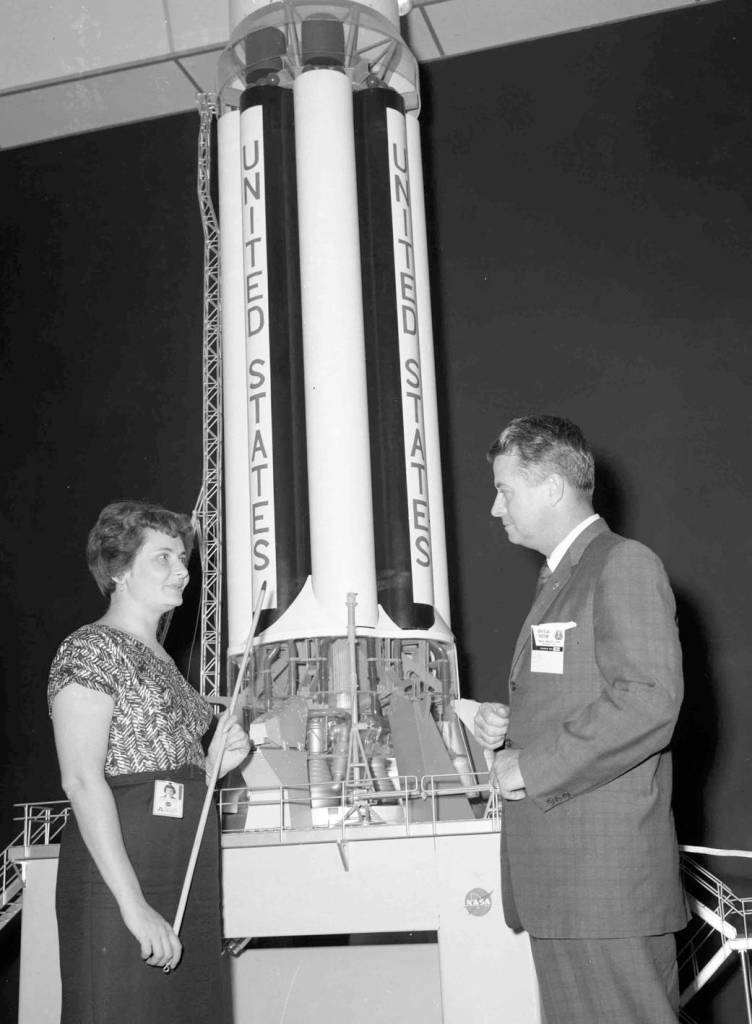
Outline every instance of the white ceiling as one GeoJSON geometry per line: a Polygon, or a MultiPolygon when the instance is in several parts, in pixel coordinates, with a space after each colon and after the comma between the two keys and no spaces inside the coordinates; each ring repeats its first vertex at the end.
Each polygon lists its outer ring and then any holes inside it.
{"type": "MultiPolygon", "coordinates": [[[[197,92],[214,92],[218,57],[228,38],[227,0],[46,0],[0,0],[0,148],[10,148],[59,137],[195,109],[197,92]]],[[[403,33],[419,61],[428,61],[602,24],[720,0],[419,0],[403,22],[403,33]]]]}

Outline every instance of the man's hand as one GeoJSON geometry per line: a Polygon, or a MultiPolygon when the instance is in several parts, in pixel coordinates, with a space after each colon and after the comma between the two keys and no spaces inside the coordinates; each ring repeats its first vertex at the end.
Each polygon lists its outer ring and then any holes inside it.
{"type": "Polygon", "coordinates": [[[501,703],[488,702],[481,704],[475,716],[473,732],[481,745],[490,750],[495,750],[501,746],[506,736],[509,722],[509,707],[501,703]]]}
{"type": "Polygon", "coordinates": [[[519,766],[520,751],[516,749],[497,751],[489,775],[489,783],[492,789],[498,790],[503,798],[510,800],[520,800],[526,796],[525,784],[519,766]]]}

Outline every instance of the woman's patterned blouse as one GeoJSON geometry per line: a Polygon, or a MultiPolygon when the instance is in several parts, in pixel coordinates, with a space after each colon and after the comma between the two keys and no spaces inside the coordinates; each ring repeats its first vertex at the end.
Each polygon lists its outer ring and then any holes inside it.
{"type": "Polygon", "coordinates": [[[185,764],[203,767],[205,760],[200,738],[209,726],[212,716],[211,706],[184,680],[173,661],[162,661],[141,641],[125,632],[103,624],[90,624],[80,628],[63,641],[52,663],[48,687],[48,705],[51,713],[53,700],[63,687],[72,682],[107,695],[114,700],[104,771],[107,776],[173,769],[185,764]]]}

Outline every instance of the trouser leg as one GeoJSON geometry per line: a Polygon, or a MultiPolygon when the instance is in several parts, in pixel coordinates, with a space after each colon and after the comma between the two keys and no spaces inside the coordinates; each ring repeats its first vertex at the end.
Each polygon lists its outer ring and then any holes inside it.
{"type": "Polygon", "coordinates": [[[542,939],[531,937],[531,943],[546,1024],[676,1024],[679,994],[674,934],[614,939],[542,939]]]}

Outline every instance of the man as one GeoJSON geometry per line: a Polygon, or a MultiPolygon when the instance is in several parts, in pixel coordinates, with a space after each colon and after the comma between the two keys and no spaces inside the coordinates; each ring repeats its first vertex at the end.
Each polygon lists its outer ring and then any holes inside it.
{"type": "Polygon", "coordinates": [[[687,923],[671,804],[672,769],[668,747],[682,700],[683,686],[674,599],[662,563],[647,547],[612,533],[592,508],[595,462],[579,427],[553,416],[513,419],[488,451],[497,494],[491,514],[501,520],[510,542],[537,550],[546,557],[534,603],[519,635],[509,677],[510,705],[482,704],[475,719],[475,733],[485,746],[496,751],[490,782],[503,796],[502,871],[505,917],[510,927],[529,931],[546,1024],[666,1024],[677,1021],[678,989],[674,933],[687,923]]]}

